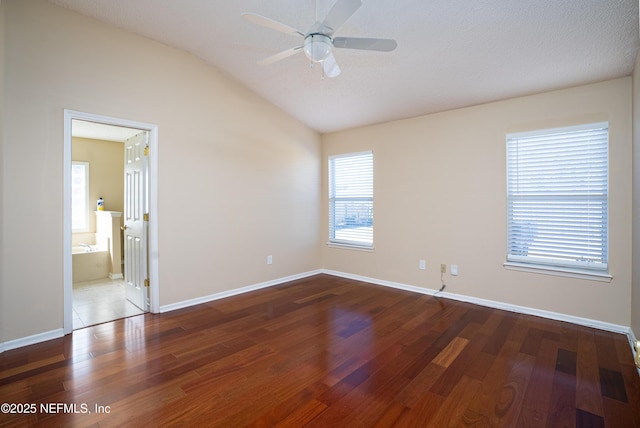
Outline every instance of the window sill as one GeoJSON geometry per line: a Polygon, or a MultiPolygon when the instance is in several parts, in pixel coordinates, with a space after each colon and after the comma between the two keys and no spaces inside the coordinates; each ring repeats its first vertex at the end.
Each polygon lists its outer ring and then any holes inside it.
{"type": "Polygon", "coordinates": [[[333,248],[347,249],[359,251],[369,252],[373,252],[374,248],[373,246],[364,246],[353,244],[341,243],[331,242],[327,242],[327,246],[333,248]]]}
{"type": "Polygon", "coordinates": [[[506,262],[502,265],[508,270],[520,271],[534,273],[566,277],[587,280],[611,283],[613,276],[608,273],[604,272],[589,271],[541,265],[512,262],[506,262]]]}

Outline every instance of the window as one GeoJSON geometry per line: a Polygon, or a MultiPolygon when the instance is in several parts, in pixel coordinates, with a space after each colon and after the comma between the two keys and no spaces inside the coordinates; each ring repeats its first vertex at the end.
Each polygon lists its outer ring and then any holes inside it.
{"type": "Polygon", "coordinates": [[[89,162],[74,162],[72,164],[72,224],[72,232],[86,232],[89,228],[89,162]]]}
{"type": "Polygon", "coordinates": [[[608,123],[600,123],[567,128],[511,135],[507,135],[507,203],[508,207],[507,262],[530,264],[568,272],[599,271],[604,274],[608,269],[608,123]]]}
{"type": "Polygon", "coordinates": [[[368,152],[334,156],[330,157],[328,162],[329,206],[329,243],[357,247],[372,248],[373,244],[373,152],[368,152]]]}

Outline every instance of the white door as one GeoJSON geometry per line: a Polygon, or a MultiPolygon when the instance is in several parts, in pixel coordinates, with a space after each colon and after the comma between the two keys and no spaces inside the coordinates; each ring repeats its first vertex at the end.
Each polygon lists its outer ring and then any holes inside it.
{"type": "Polygon", "coordinates": [[[124,206],[124,274],[127,299],[144,311],[149,311],[147,269],[147,230],[148,212],[147,189],[148,153],[147,132],[142,132],[125,141],[125,153],[124,180],[125,184],[124,195],[125,199],[124,206]]]}

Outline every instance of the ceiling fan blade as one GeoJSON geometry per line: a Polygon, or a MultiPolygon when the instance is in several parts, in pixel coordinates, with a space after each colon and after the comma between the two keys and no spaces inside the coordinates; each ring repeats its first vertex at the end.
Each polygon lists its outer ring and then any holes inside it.
{"type": "Polygon", "coordinates": [[[243,13],[242,16],[246,21],[256,24],[281,32],[289,34],[299,35],[304,37],[304,33],[294,28],[287,25],[259,15],[251,13],[243,13]]]}
{"type": "Polygon", "coordinates": [[[397,42],[392,39],[366,38],[344,37],[337,37],[333,39],[333,47],[340,48],[366,50],[389,52],[394,50],[397,46],[397,42]]]}
{"type": "Polygon", "coordinates": [[[286,50],[273,55],[258,61],[258,64],[263,65],[271,64],[293,55],[297,53],[302,51],[303,46],[301,45],[286,50]]]}
{"type": "Polygon", "coordinates": [[[327,15],[321,24],[322,32],[329,36],[335,33],[355,12],[362,4],[362,0],[337,0],[337,1],[327,15]]]}
{"type": "Polygon", "coordinates": [[[337,77],[341,72],[341,71],[332,52],[322,63],[323,70],[325,75],[330,78],[337,77]]]}

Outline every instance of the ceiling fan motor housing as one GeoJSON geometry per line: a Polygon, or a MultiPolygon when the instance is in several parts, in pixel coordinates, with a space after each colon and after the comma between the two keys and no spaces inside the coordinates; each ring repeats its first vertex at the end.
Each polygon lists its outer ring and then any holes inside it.
{"type": "Polygon", "coordinates": [[[305,55],[313,62],[321,62],[327,59],[331,53],[332,47],[332,43],[330,37],[322,34],[310,34],[305,37],[304,48],[305,55]]]}
{"type": "Polygon", "coordinates": [[[362,0],[335,0],[334,4],[323,20],[319,22],[316,10],[316,21],[307,32],[303,32],[293,27],[253,13],[242,13],[243,18],[248,21],[283,33],[304,37],[304,44],[295,46],[259,61],[258,64],[270,64],[296,54],[303,50],[307,58],[314,63],[320,63],[322,67],[323,77],[337,77],[341,71],[332,52],[333,47],[360,50],[387,52],[393,51],[397,45],[396,40],[390,39],[351,37],[332,37],[335,33],[362,5],[362,0]]]}

